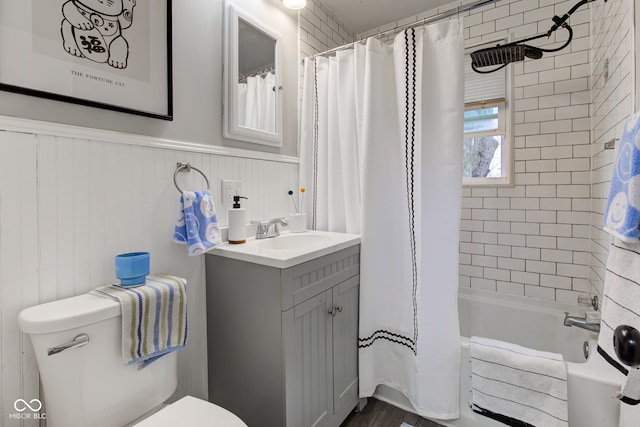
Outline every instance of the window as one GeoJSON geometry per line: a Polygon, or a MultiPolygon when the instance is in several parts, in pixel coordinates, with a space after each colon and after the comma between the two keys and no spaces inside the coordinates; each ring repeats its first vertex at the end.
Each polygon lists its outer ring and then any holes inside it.
{"type": "Polygon", "coordinates": [[[513,168],[512,161],[512,140],[510,128],[511,122],[509,76],[508,71],[511,66],[490,74],[481,74],[474,72],[471,68],[470,52],[482,48],[505,42],[505,40],[500,40],[467,49],[465,56],[465,101],[463,155],[463,184],[470,186],[487,186],[512,185],[513,168]]]}

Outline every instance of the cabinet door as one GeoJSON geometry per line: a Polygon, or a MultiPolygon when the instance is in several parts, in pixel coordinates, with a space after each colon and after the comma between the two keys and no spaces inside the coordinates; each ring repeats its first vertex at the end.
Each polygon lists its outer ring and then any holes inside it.
{"type": "Polygon", "coordinates": [[[283,325],[285,353],[286,415],[287,427],[321,427],[333,416],[333,397],[331,357],[332,351],[332,332],[331,325],[332,317],[329,311],[331,304],[331,289],[298,305],[283,313],[283,325]]]}
{"type": "Polygon", "coordinates": [[[358,325],[359,317],[358,313],[359,301],[359,275],[351,278],[333,288],[333,307],[335,311],[333,318],[333,339],[334,375],[334,402],[336,416],[340,418],[349,414],[358,402],[358,325]]]}

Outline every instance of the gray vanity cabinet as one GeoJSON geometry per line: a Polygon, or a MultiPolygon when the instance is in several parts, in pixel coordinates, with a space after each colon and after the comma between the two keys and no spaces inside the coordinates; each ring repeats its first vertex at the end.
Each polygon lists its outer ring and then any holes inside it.
{"type": "Polygon", "coordinates": [[[358,402],[358,378],[357,355],[359,282],[359,244],[289,268],[282,269],[206,254],[209,400],[234,412],[249,426],[321,427],[325,426],[338,427],[358,402]]]}

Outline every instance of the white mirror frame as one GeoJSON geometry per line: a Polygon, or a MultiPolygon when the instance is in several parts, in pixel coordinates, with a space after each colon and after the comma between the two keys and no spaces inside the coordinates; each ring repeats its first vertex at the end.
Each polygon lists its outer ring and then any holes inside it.
{"type": "Polygon", "coordinates": [[[281,37],[279,33],[237,6],[229,2],[225,2],[224,56],[225,60],[224,66],[223,91],[224,98],[223,111],[223,136],[227,138],[276,147],[282,147],[283,143],[283,102],[281,78],[281,55],[280,51],[281,37]],[[276,132],[271,132],[239,126],[238,121],[238,107],[237,103],[238,95],[238,31],[240,18],[271,37],[275,40],[275,77],[276,97],[276,132]]]}

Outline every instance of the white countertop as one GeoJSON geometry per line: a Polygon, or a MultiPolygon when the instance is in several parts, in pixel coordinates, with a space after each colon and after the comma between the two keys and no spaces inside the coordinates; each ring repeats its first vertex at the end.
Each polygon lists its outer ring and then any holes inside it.
{"type": "Polygon", "coordinates": [[[280,236],[271,238],[257,240],[251,237],[243,244],[230,244],[226,242],[211,250],[207,254],[225,257],[283,269],[353,246],[360,244],[360,236],[355,234],[340,233],[310,230],[300,233],[294,233],[286,231],[282,232],[280,236]]]}

